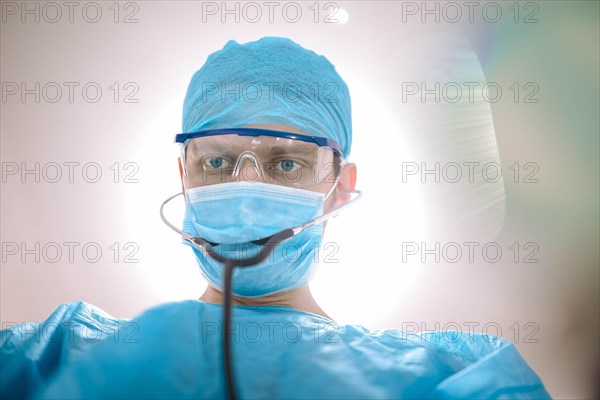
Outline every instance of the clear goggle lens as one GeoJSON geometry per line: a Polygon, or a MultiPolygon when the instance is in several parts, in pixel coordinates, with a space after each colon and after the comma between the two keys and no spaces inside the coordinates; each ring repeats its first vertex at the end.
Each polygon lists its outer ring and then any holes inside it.
{"type": "Polygon", "coordinates": [[[333,184],[339,172],[341,158],[337,152],[330,147],[318,145],[314,143],[288,138],[269,136],[241,136],[237,134],[223,134],[212,136],[196,137],[188,140],[182,146],[184,170],[188,185],[197,186],[211,185],[228,182],[241,181],[253,181],[302,188],[325,184],[333,184]]]}

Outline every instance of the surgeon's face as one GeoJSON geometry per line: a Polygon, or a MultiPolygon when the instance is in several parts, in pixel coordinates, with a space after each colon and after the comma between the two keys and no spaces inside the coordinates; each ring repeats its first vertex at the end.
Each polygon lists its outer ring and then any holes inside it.
{"type": "MultiPolygon", "coordinates": [[[[205,137],[191,140],[185,149],[185,169],[187,176],[181,175],[183,189],[235,181],[264,182],[294,188],[319,192],[327,195],[324,207],[326,212],[345,201],[346,197],[342,192],[354,189],[356,170],[354,164],[344,163],[329,147],[320,147],[314,144],[292,139],[278,138],[267,136],[251,137],[232,134],[205,137]]],[[[244,128],[256,128],[302,134],[307,134],[288,125],[278,124],[256,124],[244,126],[244,128]]],[[[180,173],[183,166],[180,159],[180,173]]]]}

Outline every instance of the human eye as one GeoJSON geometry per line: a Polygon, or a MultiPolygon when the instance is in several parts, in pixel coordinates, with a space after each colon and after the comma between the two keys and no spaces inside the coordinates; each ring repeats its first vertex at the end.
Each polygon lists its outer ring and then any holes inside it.
{"type": "Polygon", "coordinates": [[[208,171],[212,171],[226,169],[231,165],[230,161],[226,157],[215,155],[210,155],[212,156],[207,156],[203,158],[204,169],[208,171]]]}
{"type": "Polygon", "coordinates": [[[277,169],[283,172],[291,172],[296,171],[301,168],[302,168],[302,164],[298,160],[288,159],[283,159],[277,161],[274,166],[277,169]]]}

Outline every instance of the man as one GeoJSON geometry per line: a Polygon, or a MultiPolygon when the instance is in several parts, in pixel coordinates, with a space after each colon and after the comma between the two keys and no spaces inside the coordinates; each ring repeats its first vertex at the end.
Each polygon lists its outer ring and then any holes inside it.
{"type": "MultiPolygon", "coordinates": [[[[216,224],[237,225],[238,233],[229,239],[235,242],[243,235],[253,230],[254,239],[274,233],[279,230],[298,225],[340,206],[349,192],[353,190],[356,182],[356,166],[351,163],[342,163],[341,155],[326,147],[320,147],[311,142],[299,140],[304,134],[292,126],[276,124],[272,125],[251,125],[235,133],[203,138],[184,149],[187,154],[188,168],[181,167],[182,188],[193,190],[228,181],[260,183],[269,182],[281,186],[284,191],[276,189],[278,202],[274,203],[273,193],[266,191],[262,206],[250,207],[250,196],[257,196],[256,190],[260,185],[249,184],[244,187],[251,191],[232,201],[229,211],[225,206],[222,194],[212,210],[206,206],[190,212],[190,216],[206,223],[207,216],[215,216],[216,224]],[[290,211],[283,213],[281,201],[284,192],[296,201],[298,196],[315,194],[323,195],[324,203],[306,216],[298,213],[298,202],[294,201],[292,208],[296,213],[293,220],[283,221],[280,217],[275,225],[272,219],[278,215],[292,216],[290,211]],[[237,157],[234,165],[228,167],[221,164],[231,162],[213,153],[215,149],[237,157]],[[251,215],[237,215],[237,220],[230,218],[235,210],[245,209],[251,215]],[[256,230],[261,224],[268,224],[261,233],[256,230]],[[281,137],[291,132],[294,139],[281,137]],[[239,136],[250,133],[261,136],[239,136]],[[211,161],[220,167],[210,166],[211,161]],[[256,156],[251,158],[249,151],[256,156]],[[196,166],[200,160],[201,168],[196,166]]],[[[258,266],[240,270],[233,284],[236,293],[233,297],[233,305],[282,305],[328,317],[314,299],[307,284],[311,276],[320,241],[313,241],[310,246],[302,246],[290,240],[275,250],[265,262],[260,275],[253,274],[258,266]],[[277,254],[281,255],[278,264],[272,257],[277,254]],[[283,271],[289,271],[288,281],[284,279],[283,271]]],[[[198,261],[206,278],[210,283],[200,300],[211,303],[223,303],[222,276],[223,265],[219,264],[211,272],[210,257],[200,252],[198,261]]],[[[242,245],[230,249],[231,255],[248,256],[242,245]]],[[[315,231],[320,239],[322,235],[321,227],[315,231]]],[[[232,190],[241,185],[229,185],[232,190]]],[[[196,233],[192,227],[189,233],[196,233]]]]}
{"type": "Polygon", "coordinates": [[[510,343],[493,336],[452,332],[432,332],[416,335],[393,330],[372,332],[360,326],[337,326],[316,303],[307,286],[314,272],[314,252],[323,237],[324,222],[314,220],[348,203],[356,182],[356,167],[346,161],[352,144],[349,90],[328,60],[285,38],[268,37],[242,45],[230,40],[222,50],[210,55],[205,65],[192,78],[184,104],[183,133],[175,137],[181,147],[180,170],[186,205],[182,241],[191,246],[209,286],[199,301],[193,300],[160,305],[129,321],[115,319],[84,303],[64,304],[40,329],[55,321],[67,322],[76,334],[51,343],[36,343],[31,334],[11,329],[12,338],[2,341],[2,394],[50,398],[221,398],[229,396],[223,372],[223,295],[229,267],[261,252],[275,235],[295,227],[309,225],[269,247],[269,254],[256,265],[234,268],[232,277],[233,311],[231,334],[235,388],[240,398],[549,398],[544,386],[510,343]],[[82,340],[84,328],[102,333],[130,331],[134,327],[135,341],[126,341],[123,334],[91,344],[82,340]]]}
{"type": "MultiPolygon", "coordinates": [[[[205,64],[192,78],[184,104],[183,127],[186,132],[204,132],[201,136],[190,139],[182,138],[182,157],[187,161],[180,165],[183,189],[190,189],[198,201],[206,191],[222,190],[216,184],[225,184],[231,196],[238,196],[225,205],[222,193],[214,204],[191,203],[188,195],[185,229],[192,235],[203,233],[212,241],[239,243],[246,236],[257,239],[306,222],[341,205],[356,183],[356,166],[345,161],[350,151],[352,133],[350,95],[346,85],[329,61],[287,39],[270,37],[244,45],[231,41],[220,51],[210,56],[205,64]],[[308,214],[299,213],[300,203],[288,201],[295,214],[283,209],[282,197],[311,196],[311,192],[324,195],[323,206],[309,208],[308,214]],[[247,136],[244,130],[223,135],[217,128],[263,128],[261,132],[247,136]],[[330,140],[318,146],[309,136],[330,140]],[[236,185],[229,182],[252,182],[258,185],[236,185]],[[255,193],[258,187],[266,191],[262,198],[255,193]],[[250,204],[248,191],[258,197],[250,204]],[[222,231],[229,230],[229,236],[224,239],[222,231]],[[267,192],[274,189],[276,194],[267,192]]],[[[233,305],[283,305],[326,316],[314,299],[307,285],[315,265],[313,261],[322,235],[322,227],[318,226],[273,250],[269,258],[259,266],[237,270],[233,283],[233,305]]],[[[214,303],[222,303],[223,266],[196,250],[200,267],[210,285],[199,300],[214,303]]],[[[239,245],[237,249],[229,247],[234,256],[246,253],[239,245]]]]}

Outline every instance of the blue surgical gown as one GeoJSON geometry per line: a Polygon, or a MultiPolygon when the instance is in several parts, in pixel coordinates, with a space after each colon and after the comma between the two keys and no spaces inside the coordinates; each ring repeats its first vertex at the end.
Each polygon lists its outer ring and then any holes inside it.
{"type": "MultiPolygon", "coordinates": [[[[396,330],[370,330],[356,325],[338,326],[326,318],[284,306],[234,306],[231,333],[234,377],[239,399],[258,399],[314,398],[323,399],[469,399],[545,399],[550,398],[538,376],[531,370],[512,344],[498,337],[464,332],[432,332],[412,334],[396,330]]],[[[15,325],[1,332],[0,398],[44,398],[51,399],[90,398],[189,399],[226,398],[222,354],[222,306],[193,300],[162,304],[132,319],[117,319],[85,301],[61,305],[44,323],[15,325]]]]}

